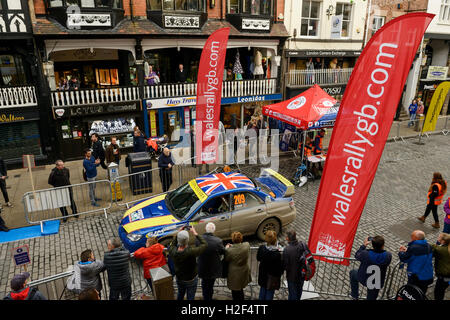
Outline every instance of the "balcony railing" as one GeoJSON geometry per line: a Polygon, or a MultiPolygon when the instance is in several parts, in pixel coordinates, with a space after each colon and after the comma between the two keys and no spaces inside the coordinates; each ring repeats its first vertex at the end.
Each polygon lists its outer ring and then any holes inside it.
{"type": "Polygon", "coordinates": [[[8,108],[19,107],[36,106],[37,102],[36,94],[34,86],[19,86],[15,87],[0,87],[0,108],[8,108]]]}
{"type": "MultiPolygon", "coordinates": [[[[53,91],[51,94],[53,107],[61,107],[78,105],[95,104],[135,101],[139,100],[139,87],[135,86],[121,87],[73,90],[67,91],[53,91]]],[[[222,88],[222,98],[273,94],[279,92],[276,77],[269,79],[251,80],[229,81],[224,81],[222,88]]],[[[169,84],[148,85],[144,86],[144,95],[143,99],[151,99],[166,98],[184,96],[196,96],[197,92],[197,83],[167,83],[169,84]]]]}
{"type": "MultiPolygon", "coordinates": [[[[264,95],[277,93],[277,78],[270,78],[272,79],[249,80],[227,81],[223,81],[222,92],[222,98],[243,96],[264,95]]],[[[197,83],[170,83],[168,84],[162,84],[147,86],[144,89],[144,99],[154,99],[170,97],[185,96],[195,96],[197,93],[197,83]]]]}
{"type": "Polygon", "coordinates": [[[58,107],[71,106],[75,105],[96,104],[119,102],[135,101],[140,99],[138,87],[134,86],[130,86],[128,87],[98,88],[96,89],[84,89],[65,91],[53,91],[51,94],[53,106],[58,107]]]}
{"type": "Polygon", "coordinates": [[[328,69],[306,70],[293,70],[289,71],[286,75],[286,84],[289,86],[309,86],[315,84],[321,85],[338,84],[343,84],[347,83],[354,68],[343,68],[341,69],[328,69]]]}

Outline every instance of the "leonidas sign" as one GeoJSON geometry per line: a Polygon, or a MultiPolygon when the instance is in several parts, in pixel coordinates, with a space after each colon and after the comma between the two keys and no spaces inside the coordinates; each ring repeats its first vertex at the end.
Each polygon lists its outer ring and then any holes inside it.
{"type": "Polygon", "coordinates": [[[223,28],[212,33],[206,42],[202,51],[198,72],[196,118],[195,128],[196,136],[196,163],[212,163],[217,160],[218,138],[218,128],[220,116],[220,111],[223,73],[226,51],[229,33],[229,28],[223,28]]]}
{"type": "MultiPolygon", "coordinates": [[[[391,126],[400,96],[414,57],[426,29],[434,15],[423,13],[412,13],[396,18],[385,25],[372,37],[359,58],[353,72],[341,103],[332,135],[319,191],[309,239],[309,247],[313,253],[335,257],[350,257],[354,238],[357,228],[391,126]]],[[[320,258],[325,261],[342,264],[347,262],[334,258],[320,258]]]]}

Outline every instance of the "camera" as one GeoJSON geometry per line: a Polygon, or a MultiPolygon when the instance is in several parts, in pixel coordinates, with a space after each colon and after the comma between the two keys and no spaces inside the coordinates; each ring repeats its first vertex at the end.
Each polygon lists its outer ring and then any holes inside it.
{"type": "Polygon", "coordinates": [[[188,225],[186,226],[185,227],[184,225],[183,230],[189,231],[192,227],[188,225]]]}
{"type": "Polygon", "coordinates": [[[373,237],[369,236],[368,238],[368,242],[369,240],[371,242],[373,239],[373,237]]]}

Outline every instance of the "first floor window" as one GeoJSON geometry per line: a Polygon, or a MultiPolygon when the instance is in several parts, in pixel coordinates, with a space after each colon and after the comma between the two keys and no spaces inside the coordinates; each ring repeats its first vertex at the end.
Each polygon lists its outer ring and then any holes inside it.
{"type": "Polygon", "coordinates": [[[344,37],[349,37],[351,33],[350,31],[351,17],[352,5],[347,3],[337,3],[336,6],[336,15],[341,15],[343,16],[342,23],[342,29],[341,36],[344,37]]]}
{"type": "Polygon", "coordinates": [[[303,0],[302,8],[301,25],[301,30],[300,35],[305,36],[317,36],[318,34],[319,22],[319,18],[320,2],[316,1],[308,0],[303,0]]]}
{"type": "Polygon", "coordinates": [[[439,22],[443,23],[450,24],[450,0],[441,0],[441,5],[439,15],[439,22]]]}
{"type": "Polygon", "coordinates": [[[375,32],[383,26],[385,21],[385,17],[381,16],[374,16],[372,26],[372,30],[375,32]]]}

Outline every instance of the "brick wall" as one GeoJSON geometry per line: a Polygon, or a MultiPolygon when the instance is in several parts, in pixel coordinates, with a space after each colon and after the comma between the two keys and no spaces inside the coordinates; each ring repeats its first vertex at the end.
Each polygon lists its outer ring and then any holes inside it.
{"type": "Polygon", "coordinates": [[[45,15],[45,5],[44,0],[35,0],[33,1],[34,5],[35,14],[38,15],[45,15]]]}
{"type": "Polygon", "coordinates": [[[215,19],[220,19],[221,13],[221,5],[223,8],[222,12],[226,12],[225,11],[226,0],[215,0],[215,7],[212,9],[210,9],[210,1],[212,0],[207,0],[206,3],[207,8],[208,18],[215,19]]]}
{"type": "Polygon", "coordinates": [[[275,21],[279,21],[281,22],[285,20],[283,19],[278,19],[278,15],[279,17],[280,13],[283,14],[283,18],[284,16],[284,12],[285,0],[276,0],[276,9],[274,14],[275,14],[274,19],[275,21]]]}
{"type": "MultiPolygon", "coordinates": [[[[146,1],[144,0],[132,0],[133,9],[133,13],[134,17],[141,18],[145,18],[147,17],[146,6],[146,1]]],[[[129,0],[124,0],[124,2],[129,2],[129,0]]]]}

